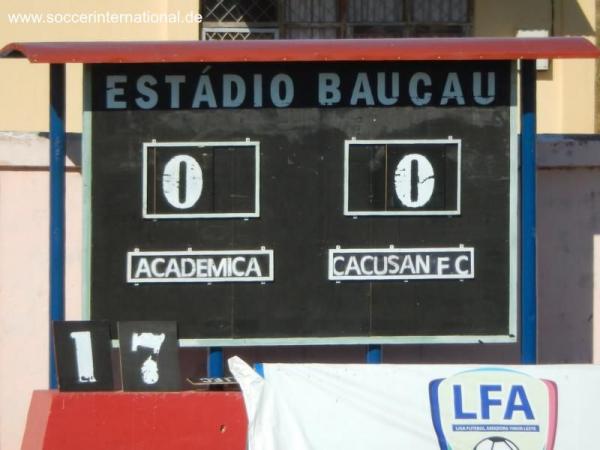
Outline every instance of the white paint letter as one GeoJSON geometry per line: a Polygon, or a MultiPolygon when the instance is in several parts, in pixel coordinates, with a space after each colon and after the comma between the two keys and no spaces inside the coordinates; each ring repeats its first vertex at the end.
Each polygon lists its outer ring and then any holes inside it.
{"type": "Polygon", "coordinates": [[[127,83],[127,75],[108,75],[106,79],[106,109],[123,109],[127,108],[127,104],[126,100],[117,100],[117,96],[121,96],[124,95],[124,89],[121,87],[116,87],[117,83],[127,83]]]}
{"type": "Polygon", "coordinates": [[[157,81],[155,77],[151,75],[142,75],[137,79],[136,87],[138,92],[141,96],[136,97],[135,101],[138,106],[142,109],[151,109],[155,107],[158,103],[158,95],[156,91],[150,87],[156,85],[157,81]]]}
{"type": "Polygon", "coordinates": [[[495,100],[496,89],[495,88],[495,72],[488,72],[487,81],[487,97],[482,96],[482,72],[473,72],[473,95],[476,102],[481,105],[487,105],[491,103],[495,100]]]}
{"type": "Polygon", "coordinates": [[[256,277],[262,277],[262,273],[256,257],[252,257],[249,261],[249,263],[246,271],[245,276],[248,277],[250,276],[251,272],[254,272],[256,277]]]}
{"type": "Polygon", "coordinates": [[[343,276],[344,274],[344,272],[338,271],[337,268],[337,263],[341,261],[342,262],[344,261],[344,257],[339,255],[333,257],[333,274],[337,276],[343,276]]]}
{"type": "Polygon", "coordinates": [[[202,102],[206,102],[209,108],[216,108],[217,105],[212,86],[212,84],[208,75],[201,75],[199,78],[195,93],[192,104],[192,108],[199,108],[202,102]]]}
{"type": "Polygon", "coordinates": [[[167,266],[165,272],[165,277],[168,278],[174,275],[176,279],[177,278],[181,278],[181,274],[177,259],[175,258],[170,258],[167,263],[167,266]]]}
{"type": "Polygon", "coordinates": [[[387,275],[388,269],[388,260],[386,257],[382,256],[378,256],[374,258],[374,271],[376,275],[387,275]]]}
{"type": "Polygon", "coordinates": [[[406,256],[405,254],[400,271],[404,275],[408,270],[412,276],[415,274],[415,268],[414,263],[412,259],[412,255],[411,254],[407,254],[406,256]]]}
{"type": "Polygon", "coordinates": [[[140,258],[138,264],[134,277],[136,279],[140,278],[141,274],[148,278],[152,278],[152,274],[148,261],[145,257],[141,257],[143,258],[140,258]]]}
{"type": "Polygon", "coordinates": [[[370,106],[374,105],[374,99],[369,82],[367,74],[364,72],[359,72],[357,76],[355,83],[350,101],[350,105],[357,105],[358,100],[364,100],[365,104],[370,106]]]}
{"type": "Polygon", "coordinates": [[[158,263],[163,264],[165,263],[165,259],[161,257],[153,260],[151,264],[151,268],[153,276],[159,278],[163,278],[165,275],[164,271],[160,272],[158,268],[158,263]]]}
{"type": "Polygon", "coordinates": [[[215,262],[213,258],[209,258],[208,263],[208,277],[219,277],[226,276],[227,268],[227,259],[223,258],[219,261],[218,266],[215,262]]]}
{"type": "Polygon", "coordinates": [[[430,255],[422,255],[418,254],[416,255],[416,259],[417,273],[419,274],[423,273],[425,274],[429,274],[430,270],[430,255]]]}
{"type": "Polygon", "coordinates": [[[194,259],[189,257],[187,258],[182,258],[181,263],[181,276],[184,277],[194,277],[194,276],[196,272],[194,259]],[[186,271],[186,267],[188,268],[186,271]]]}
{"type": "Polygon", "coordinates": [[[432,84],[431,77],[427,73],[421,72],[416,72],[411,78],[409,84],[409,95],[411,100],[414,105],[419,106],[427,105],[431,100],[432,94],[426,90],[421,97],[419,94],[419,86],[420,82],[423,86],[430,87],[432,84]]]}
{"type": "Polygon", "coordinates": [[[371,267],[373,268],[374,266],[374,257],[369,255],[366,255],[361,258],[360,263],[361,270],[363,275],[373,275],[373,269],[370,270],[367,269],[367,265],[366,264],[367,260],[371,260],[371,267]]]}
{"type": "Polygon", "coordinates": [[[460,275],[469,275],[470,273],[469,259],[466,255],[462,255],[455,259],[455,271],[460,275]],[[461,262],[464,262],[463,261],[467,263],[467,269],[462,271],[461,266],[461,262]]]}
{"type": "Polygon", "coordinates": [[[262,74],[254,74],[253,79],[253,107],[263,107],[262,90],[262,74]]]}
{"type": "Polygon", "coordinates": [[[440,100],[440,105],[448,105],[449,100],[453,100],[459,105],[464,105],[465,102],[461,85],[458,76],[456,72],[450,72],[447,77],[443,92],[441,102],[440,100]]]}
{"type": "Polygon", "coordinates": [[[196,268],[197,276],[200,277],[204,277],[209,276],[208,271],[208,260],[203,258],[198,258],[196,261],[196,268]]]}
{"type": "Polygon", "coordinates": [[[294,97],[294,85],[292,80],[290,76],[286,74],[278,74],[273,77],[271,82],[270,89],[271,100],[274,106],[281,108],[289,106],[292,102],[294,97]],[[284,92],[282,97],[281,95],[281,87],[283,84],[284,92]]]}
{"type": "Polygon", "coordinates": [[[437,261],[437,271],[438,275],[443,275],[445,270],[449,268],[449,257],[439,257],[437,261]]]}
{"type": "Polygon", "coordinates": [[[223,74],[223,107],[230,108],[234,108],[240,106],[244,101],[246,94],[246,86],[243,78],[238,75],[232,74],[223,74]],[[233,85],[235,85],[236,97],[233,96],[233,85]]]}
{"type": "Polygon", "coordinates": [[[319,81],[318,86],[319,92],[318,96],[320,105],[328,106],[339,103],[341,99],[341,94],[339,89],[340,85],[340,78],[338,74],[334,73],[319,73],[319,81]]]}
{"type": "Polygon", "coordinates": [[[165,82],[170,85],[170,109],[176,109],[180,108],[180,85],[186,81],[186,77],[182,75],[165,75],[165,82]]]}
{"type": "Polygon", "coordinates": [[[349,274],[350,276],[350,271],[354,271],[356,276],[361,275],[359,265],[355,256],[350,256],[344,275],[348,276],[349,274]]]}
{"type": "Polygon", "coordinates": [[[386,74],[383,72],[377,72],[377,94],[378,100],[380,104],[388,106],[396,104],[398,100],[399,94],[399,72],[392,72],[392,93],[391,97],[386,97],[386,74]]]}
{"type": "Polygon", "coordinates": [[[398,255],[393,254],[388,256],[388,262],[390,269],[389,268],[389,273],[393,275],[398,273],[400,268],[399,263],[399,259],[398,255]]]}
{"type": "Polygon", "coordinates": [[[242,263],[245,262],[245,258],[240,256],[233,258],[232,263],[232,270],[234,275],[238,277],[243,277],[246,273],[238,268],[238,264],[242,262],[242,263]]]}

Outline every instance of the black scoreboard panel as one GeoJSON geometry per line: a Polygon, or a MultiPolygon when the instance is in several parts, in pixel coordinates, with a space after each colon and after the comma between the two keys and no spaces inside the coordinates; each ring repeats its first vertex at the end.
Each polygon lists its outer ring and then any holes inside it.
{"type": "Polygon", "coordinates": [[[89,71],[91,123],[91,189],[90,298],[92,319],[115,321],[176,320],[180,338],[215,339],[267,339],[304,338],[324,343],[332,337],[376,342],[398,337],[442,337],[451,342],[454,336],[501,336],[510,341],[514,295],[510,272],[516,254],[510,240],[511,192],[511,64],[507,62],[409,62],[405,63],[316,63],[93,65],[89,71]]]}

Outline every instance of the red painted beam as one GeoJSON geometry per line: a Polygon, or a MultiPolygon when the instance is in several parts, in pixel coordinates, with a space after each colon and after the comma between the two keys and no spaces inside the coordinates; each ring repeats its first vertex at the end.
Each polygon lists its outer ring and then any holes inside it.
{"type": "Polygon", "coordinates": [[[32,398],[21,450],[116,450],[120,449],[137,450],[185,450],[189,449],[204,450],[245,450],[247,420],[242,397],[240,392],[200,392],[190,391],[174,393],[126,393],[122,392],[96,393],[69,393],[53,391],[34,391],[32,398]]]}
{"type": "Polygon", "coordinates": [[[39,63],[158,63],[181,62],[246,62],[339,61],[460,60],[504,60],[554,58],[599,58],[600,52],[592,43],[581,37],[551,37],[547,38],[437,38],[294,40],[205,41],[115,42],[62,42],[12,43],[0,50],[0,57],[26,57],[30,62],[39,63]]]}

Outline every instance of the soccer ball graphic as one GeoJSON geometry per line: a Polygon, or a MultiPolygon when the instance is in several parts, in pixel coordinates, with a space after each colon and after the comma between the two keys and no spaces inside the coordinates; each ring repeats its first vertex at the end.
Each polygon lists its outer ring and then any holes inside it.
{"type": "Polygon", "coordinates": [[[502,437],[489,437],[476,444],[473,450],[519,450],[517,446],[514,443],[507,439],[502,437]]]}

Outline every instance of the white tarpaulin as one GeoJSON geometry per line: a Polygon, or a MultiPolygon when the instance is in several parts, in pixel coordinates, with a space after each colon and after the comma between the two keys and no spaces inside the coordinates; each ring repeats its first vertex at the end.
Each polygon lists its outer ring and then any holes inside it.
{"type": "Polygon", "coordinates": [[[598,410],[600,403],[600,366],[582,365],[530,366],[404,365],[263,364],[263,377],[235,356],[228,361],[230,369],[242,387],[248,416],[248,450],[388,450],[392,449],[423,450],[600,450],[600,426],[598,410]]]}

